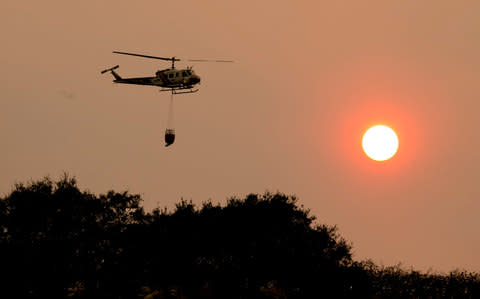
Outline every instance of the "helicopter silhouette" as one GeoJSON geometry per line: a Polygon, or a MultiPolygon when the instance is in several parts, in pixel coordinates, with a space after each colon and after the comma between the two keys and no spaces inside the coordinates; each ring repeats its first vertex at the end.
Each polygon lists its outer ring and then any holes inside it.
{"type": "MultiPolygon", "coordinates": [[[[192,67],[188,67],[184,69],[175,69],[175,61],[180,61],[182,60],[175,57],[170,58],[125,52],[113,51],[113,53],[140,57],[168,61],[172,63],[170,68],[159,70],[155,73],[155,76],[147,77],[123,78],[115,71],[120,66],[118,65],[101,71],[102,74],[109,72],[114,76],[114,83],[128,84],[143,85],[147,85],[161,87],[160,91],[169,91],[173,94],[177,94],[196,93],[199,89],[194,89],[196,85],[200,83],[201,79],[194,71],[192,67]]],[[[185,61],[196,62],[234,62],[230,60],[217,60],[195,59],[189,59],[185,61]]]]}
{"type": "MultiPolygon", "coordinates": [[[[170,58],[125,52],[113,51],[116,54],[128,55],[146,58],[162,60],[167,61],[171,61],[172,64],[170,68],[159,70],[155,73],[155,76],[147,77],[123,78],[115,71],[120,66],[118,65],[101,71],[101,75],[109,71],[114,77],[113,83],[141,85],[147,85],[161,87],[160,91],[170,91],[172,95],[170,103],[169,120],[173,113],[173,94],[184,94],[197,92],[200,89],[194,89],[196,85],[200,83],[201,79],[195,73],[191,66],[184,69],[175,69],[175,61],[182,61],[174,56],[170,58]]],[[[174,143],[175,139],[175,130],[174,130],[170,120],[168,126],[165,132],[165,146],[167,147],[174,143]]],[[[186,61],[197,62],[234,62],[230,60],[217,60],[195,59],[190,59],[186,61]]]]}

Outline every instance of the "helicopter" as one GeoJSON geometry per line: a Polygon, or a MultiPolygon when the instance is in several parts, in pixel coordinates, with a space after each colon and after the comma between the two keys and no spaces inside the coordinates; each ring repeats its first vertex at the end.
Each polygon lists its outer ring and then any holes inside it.
{"type": "MultiPolygon", "coordinates": [[[[167,91],[171,92],[169,119],[173,113],[173,94],[184,94],[197,92],[199,89],[194,89],[196,85],[200,83],[200,77],[193,71],[192,67],[188,67],[185,69],[175,69],[175,61],[182,61],[174,56],[170,58],[125,52],[113,51],[116,54],[128,55],[146,58],[162,60],[167,61],[171,61],[172,64],[170,68],[157,71],[153,77],[122,78],[115,70],[119,68],[119,65],[101,71],[101,74],[108,72],[112,74],[114,78],[113,82],[116,83],[142,85],[147,85],[161,87],[160,92],[167,91]]],[[[174,143],[175,137],[175,133],[170,120],[168,126],[165,132],[165,146],[167,147],[174,143]]],[[[217,60],[195,59],[190,59],[186,61],[199,62],[234,62],[230,60],[217,60]]]]}
{"type": "MultiPolygon", "coordinates": [[[[118,65],[101,71],[102,74],[109,72],[116,78],[112,81],[115,83],[156,86],[161,87],[160,92],[169,91],[173,94],[177,94],[196,93],[199,89],[194,89],[196,85],[200,83],[200,78],[194,71],[191,66],[184,69],[175,69],[175,61],[180,61],[182,60],[175,57],[170,58],[131,53],[126,52],[112,51],[116,54],[128,55],[146,58],[162,60],[167,61],[171,61],[171,67],[163,70],[158,70],[153,77],[122,78],[115,70],[120,67],[118,65]]],[[[234,62],[230,60],[217,60],[195,59],[190,59],[186,61],[197,62],[234,62]]]]}

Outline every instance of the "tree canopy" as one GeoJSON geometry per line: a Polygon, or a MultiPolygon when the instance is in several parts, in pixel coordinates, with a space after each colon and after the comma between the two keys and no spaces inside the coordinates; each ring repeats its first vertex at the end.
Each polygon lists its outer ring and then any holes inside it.
{"type": "Polygon", "coordinates": [[[224,206],[207,202],[198,207],[190,201],[180,200],[172,211],[158,208],[148,213],[143,210],[140,195],[111,191],[101,195],[79,190],[76,180],[66,175],[55,182],[48,178],[26,184],[17,184],[11,193],[0,199],[0,265],[5,278],[1,283],[0,297],[40,297],[61,298],[69,296],[115,298],[133,298],[137,296],[148,298],[370,298],[427,298],[450,296],[467,299],[479,294],[480,278],[476,273],[457,272],[446,275],[424,274],[399,268],[381,268],[370,262],[357,262],[352,259],[351,245],[338,234],[336,227],[318,223],[309,210],[299,205],[296,197],[279,193],[251,194],[242,199],[230,198],[224,206]]]}

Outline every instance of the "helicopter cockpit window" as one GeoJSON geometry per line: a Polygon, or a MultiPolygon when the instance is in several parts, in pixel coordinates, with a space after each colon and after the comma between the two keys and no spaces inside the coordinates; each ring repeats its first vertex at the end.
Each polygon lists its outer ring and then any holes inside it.
{"type": "Polygon", "coordinates": [[[191,70],[188,70],[186,71],[189,76],[193,74],[192,73],[191,70]]]}
{"type": "Polygon", "coordinates": [[[187,77],[188,76],[186,71],[183,71],[182,74],[183,77],[187,77]]]}

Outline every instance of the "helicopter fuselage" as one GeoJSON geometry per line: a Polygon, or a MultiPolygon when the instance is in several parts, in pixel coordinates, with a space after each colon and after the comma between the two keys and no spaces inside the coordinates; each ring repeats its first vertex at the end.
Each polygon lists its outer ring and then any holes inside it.
{"type": "MultiPolygon", "coordinates": [[[[181,60],[172,56],[171,58],[124,52],[113,51],[113,53],[160,60],[171,61],[172,65],[171,68],[157,71],[154,77],[145,77],[123,78],[114,71],[119,67],[118,65],[108,69],[101,71],[101,73],[111,72],[114,77],[114,83],[144,85],[148,85],[162,87],[161,91],[170,91],[174,94],[185,93],[192,93],[198,91],[198,89],[192,90],[195,85],[200,83],[200,77],[194,73],[192,67],[188,67],[185,69],[175,69],[175,62],[181,60]]],[[[195,59],[190,59],[186,61],[205,62],[234,62],[230,60],[217,60],[195,59]]]]}
{"type": "Polygon", "coordinates": [[[196,75],[192,68],[182,69],[175,69],[169,68],[171,69],[160,70],[156,72],[156,78],[151,81],[155,83],[155,85],[168,88],[171,87],[180,87],[185,86],[192,87],[196,84],[200,82],[200,76],[196,75]]]}
{"type": "Polygon", "coordinates": [[[180,69],[171,68],[157,71],[154,77],[145,77],[123,78],[117,73],[114,71],[120,66],[116,66],[102,71],[102,73],[111,72],[115,79],[112,81],[115,83],[141,85],[147,85],[161,87],[163,88],[159,91],[170,91],[173,93],[191,93],[199,90],[192,90],[196,84],[200,83],[200,77],[196,75],[192,68],[180,69]]]}

